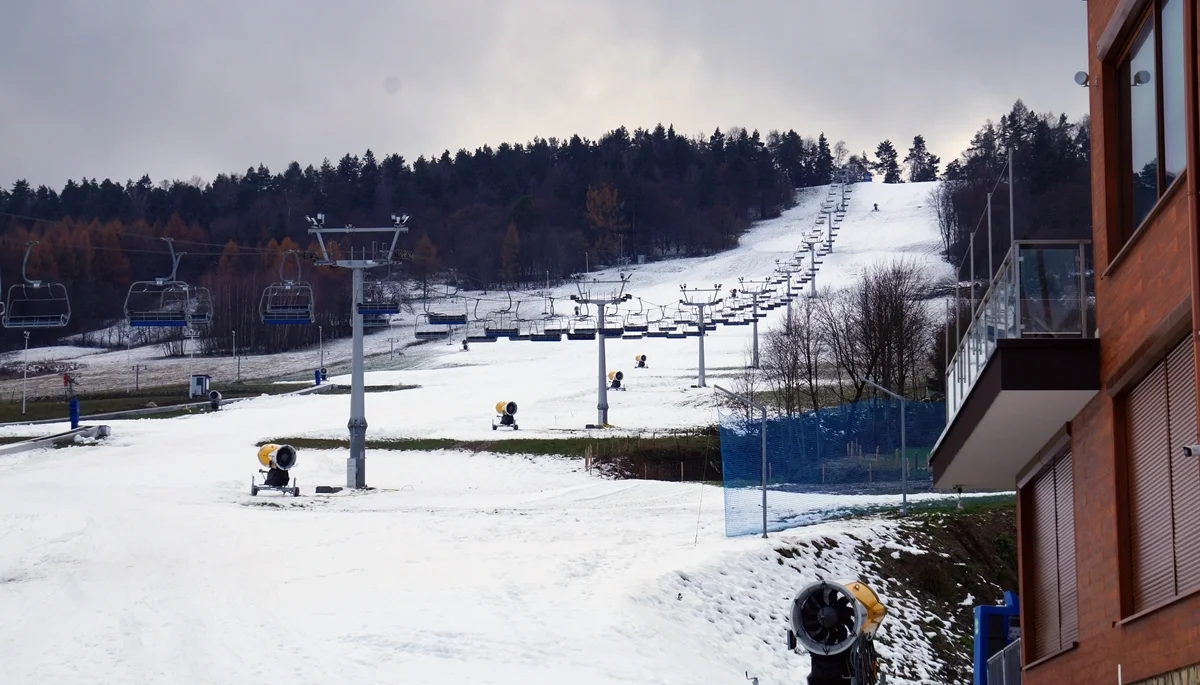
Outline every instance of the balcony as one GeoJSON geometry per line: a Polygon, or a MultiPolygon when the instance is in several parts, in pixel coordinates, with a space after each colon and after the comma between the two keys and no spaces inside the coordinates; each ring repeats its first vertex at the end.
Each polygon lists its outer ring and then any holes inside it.
{"type": "Polygon", "coordinates": [[[1072,419],[1099,390],[1099,347],[1094,335],[1093,300],[1090,286],[1089,241],[1015,241],[981,298],[971,297],[965,330],[949,331],[948,340],[959,340],[945,373],[947,426],[930,456],[936,487],[1013,489],[1019,471],[1063,425],[1072,419]]]}

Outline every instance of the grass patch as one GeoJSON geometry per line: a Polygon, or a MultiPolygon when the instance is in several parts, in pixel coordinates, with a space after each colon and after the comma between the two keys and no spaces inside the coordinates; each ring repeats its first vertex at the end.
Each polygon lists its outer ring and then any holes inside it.
{"type": "Polygon", "coordinates": [[[37,439],[44,436],[2,436],[0,439],[0,445],[5,445],[37,439]]]}
{"type": "MultiPolygon", "coordinates": [[[[160,406],[200,401],[188,398],[188,387],[184,385],[174,385],[139,389],[136,393],[116,392],[105,392],[78,395],[82,417],[98,414],[146,408],[150,402],[160,406]]],[[[22,416],[20,401],[0,403],[0,422],[18,422],[60,418],[66,421],[68,414],[68,404],[65,397],[31,399],[26,401],[26,413],[22,416]]],[[[295,389],[291,386],[272,384],[232,384],[217,388],[225,399],[258,396],[264,394],[280,394],[295,389]]],[[[145,418],[170,418],[172,412],[150,415],[145,418]]]]}
{"type": "MultiPolygon", "coordinates": [[[[658,480],[719,482],[721,475],[719,440],[714,431],[707,430],[645,437],[631,437],[535,439],[516,438],[488,441],[463,441],[448,439],[367,439],[367,450],[426,451],[453,449],[476,452],[586,458],[592,467],[614,477],[658,480]]],[[[260,441],[258,445],[269,443],[286,443],[300,449],[348,449],[349,443],[347,439],[290,437],[281,437],[260,441]]]]}
{"type": "MultiPolygon", "coordinates": [[[[388,385],[364,386],[365,393],[389,392],[416,389],[421,386],[415,385],[398,384],[396,385],[388,385]]],[[[324,392],[325,395],[349,395],[351,392],[351,387],[347,385],[335,385],[329,390],[324,392]]]]}

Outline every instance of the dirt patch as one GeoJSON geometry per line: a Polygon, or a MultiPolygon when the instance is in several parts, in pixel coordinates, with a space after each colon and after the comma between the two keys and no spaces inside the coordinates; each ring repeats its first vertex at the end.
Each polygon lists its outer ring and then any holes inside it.
{"type": "Polygon", "coordinates": [[[973,607],[982,604],[1000,604],[1004,590],[1017,590],[1017,564],[1015,507],[1011,502],[991,503],[962,511],[936,511],[917,513],[901,523],[901,532],[912,547],[924,553],[895,548],[873,550],[865,555],[875,566],[889,593],[911,592],[928,614],[936,618],[920,623],[931,635],[931,646],[944,665],[937,676],[941,682],[967,682],[971,679],[974,620],[973,607]]]}

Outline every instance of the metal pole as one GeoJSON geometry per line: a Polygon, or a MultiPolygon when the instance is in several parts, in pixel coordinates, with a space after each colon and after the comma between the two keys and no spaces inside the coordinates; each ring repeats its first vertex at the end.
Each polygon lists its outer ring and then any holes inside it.
{"type": "Polygon", "coordinates": [[[598,346],[598,392],[597,396],[598,426],[602,428],[608,425],[608,412],[609,406],[607,398],[606,360],[605,337],[598,328],[603,328],[603,305],[601,305],[601,315],[597,332],[598,346]]]}
{"type": "Polygon", "coordinates": [[[970,265],[969,269],[970,279],[971,315],[974,319],[975,311],[975,282],[974,257],[974,232],[972,232],[969,241],[969,257],[970,265]]]}
{"type": "Polygon", "coordinates": [[[350,443],[350,454],[347,461],[347,489],[361,489],[366,487],[365,476],[365,435],[366,431],[363,352],[363,318],[357,306],[363,283],[363,268],[352,268],[352,331],[353,335],[352,354],[351,395],[350,418],[348,424],[350,443]]]}
{"type": "Polygon", "coordinates": [[[995,277],[995,272],[993,258],[992,203],[992,197],[993,193],[989,192],[987,197],[988,237],[988,250],[989,268],[988,272],[989,284],[989,288],[991,282],[995,277]]]}
{"type": "Polygon", "coordinates": [[[756,291],[753,295],[753,341],[752,364],[752,368],[756,369],[760,368],[759,353],[759,345],[758,312],[758,294],[756,291]]]}
{"type": "Polygon", "coordinates": [[[901,435],[902,480],[902,495],[901,514],[906,514],[908,509],[907,498],[907,493],[908,489],[907,484],[908,460],[906,450],[906,440],[905,427],[906,401],[903,395],[900,395],[901,419],[900,431],[901,435]]]}
{"type": "Polygon", "coordinates": [[[320,360],[319,365],[320,368],[324,368],[323,345],[323,326],[318,326],[319,336],[319,356],[320,360]]]}
{"type": "Polygon", "coordinates": [[[704,318],[704,305],[702,302],[698,307],[699,339],[699,356],[698,387],[702,388],[705,387],[705,365],[704,342],[705,337],[704,318]]]}
{"type": "Polygon", "coordinates": [[[236,334],[236,330],[231,331],[232,335],[232,345],[231,356],[236,358],[237,356],[236,334]]]}
{"type": "Polygon", "coordinates": [[[28,345],[30,333],[28,331],[24,331],[23,378],[22,385],[22,399],[21,414],[23,417],[26,413],[26,392],[28,361],[28,345]]]}
{"type": "Polygon", "coordinates": [[[767,463],[767,415],[765,405],[761,410],[761,457],[762,461],[761,470],[762,510],[762,538],[767,539],[767,472],[768,468],[767,463]]]}
{"type": "Polygon", "coordinates": [[[1014,178],[1013,149],[1009,146],[1008,153],[1009,189],[1010,234],[1010,250],[1015,241],[1015,225],[1014,202],[1014,178]]]}

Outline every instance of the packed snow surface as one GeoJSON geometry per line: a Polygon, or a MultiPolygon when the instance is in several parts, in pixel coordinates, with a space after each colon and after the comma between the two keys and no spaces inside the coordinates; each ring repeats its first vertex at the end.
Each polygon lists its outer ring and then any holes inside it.
{"type": "MultiPolygon", "coordinates": [[[[347,395],[261,397],[209,414],[160,420],[109,421],[114,436],[99,444],[0,456],[0,673],[11,683],[576,683],[744,683],[746,671],[764,684],[803,682],[808,660],[787,651],[784,637],[791,598],[807,581],[867,575],[852,550],[857,543],[913,550],[888,538],[893,527],[882,519],[814,525],[765,539],[725,539],[720,488],[691,483],[608,480],[586,472],[580,460],[455,452],[368,452],[368,493],[313,495],[313,485],[344,483],[346,451],[302,451],[294,473],[305,495],[295,500],[248,493],[257,440],[290,436],[345,437],[349,399],[347,395]],[[839,541],[835,548],[782,558],[775,550],[821,539],[839,541]]],[[[412,334],[411,323],[367,340],[376,363],[367,385],[404,383],[418,388],[367,395],[368,437],[556,438],[576,433],[596,418],[596,342],[498,342],[469,349],[437,343],[413,347],[389,361],[387,337],[412,334]],[[492,431],[493,406],[501,399],[519,402],[519,433],[492,431]]],[[[655,431],[715,423],[714,391],[694,388],[698,340],[608,340],[608,368],[626,371],[628,392],[609,392],[610,421],[623,431],[655,431]],[[634,371],[630,360],[647,353],[651,368],[634,371]]],[[[819,285],[848,283],[856,270],[877,259],[904,253],[938,271],[936,227],[925,204],[929,186],[858,185],[840,235],[817,275],[819,285]]],[[[761,278],[796,249],[796,236],[810,228],[825,190],[818,188],[782,217],[756,226],[735,250],[715,256],[644,265],[635,270],[629,291],[655,305],[677,301],[679,284],[736,286],[738,276],[761,278]]],[[[77,359],[82,383],[124,387],[130,358],[151,366],[150,376],[183,382],[190,371],[211,373],[217,388],[233,376],[232,360],[160,360],[148,349],[114,352],[45,353],[40,359],[77,359]]],[[[937,667],[911,597],[883,597],[895,609],[884,628],[902,682],[925,680],[937,667]]],[[[706,339],[709,384],[726,382],[743,363],[750,329],[721,327],[706,339]]],[[[263,377],[312,373],[316,351],[243,361],[243,373],[263,377]]],[[[326,345],[327,367],[347,358],[348,341],[326,345]]],[[[5,427],[3,435],[46,434],[63,426],[5,427]]],[[[854,498],[833,498],[831,509],[854,505],[854,498]]]]}

